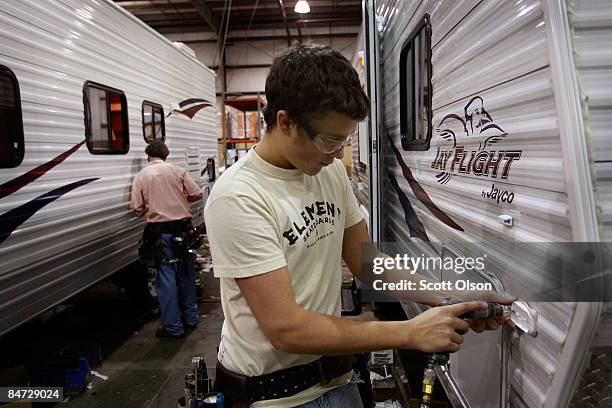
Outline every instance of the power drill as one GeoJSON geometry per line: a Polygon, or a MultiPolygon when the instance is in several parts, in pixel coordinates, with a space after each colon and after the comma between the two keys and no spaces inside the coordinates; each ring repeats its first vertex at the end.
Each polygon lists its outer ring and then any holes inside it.
{"type": "MultiPolygon", "coordinates": [[[[427,362],[424,372],[422,386],[422,393],[421,408],[429,408],[432,402],[434,385],[437,378],[435,367],[444,365],[449,362],[450,352],[443,352],[441,353],[426,353],[425,357],[427,362]]],[[[505,314],[505,310],[503,306],[495,303],[487,303],[487,309],[479,310],[468,312],[458,316],[460,318],[466,320],[482,320],[490,318],[500,317],[505,314]]],[[[445,306],[460,303],[449,298],[445,298],[440,305],[445,306]]]]}

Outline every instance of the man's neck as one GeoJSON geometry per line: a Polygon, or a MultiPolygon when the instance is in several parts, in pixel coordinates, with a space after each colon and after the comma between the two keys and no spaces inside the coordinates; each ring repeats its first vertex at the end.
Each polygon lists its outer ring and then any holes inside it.
{"type": "Polygon", "coordinates": [[[265,135],[261,142],[256,146],[256,153],[265,161],[274,166],[285,169],[292,169],[296,168],[282,155],[282,143],[277,142],[278,138],[283,137],[283,135],[276,134],[275,129],[265,135]]]}

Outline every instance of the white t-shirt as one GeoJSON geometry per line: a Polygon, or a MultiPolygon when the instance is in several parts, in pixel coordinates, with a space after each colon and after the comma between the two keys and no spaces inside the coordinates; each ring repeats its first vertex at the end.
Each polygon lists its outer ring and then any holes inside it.
{"type": "MultiPolygon", "coordinates": [[[[212,189],[205,208],[205,221],[209,238],[215,276],[220,278],[221,298],[225,318],[218,357],[222,365],[231,371],[249,376],[256,376],[311,362],[318,359],[320,355],[290,354],[274,348],[261,329],[234,279],[262,274],[287,266],[298,306],[308,310],[334,316],[341,315],[341,257],[344,229],[352,226],[363,220],[342,161],[337,159],[314,176],[309,176],[296,169],[282,169],[269,164],[252,149],[245,156],[232,166],[221,176],[212,189]]],[[[348,376],[343,376],[325,387],[317,385],[291,397],[254,403],[251,407],[288,407],[314,400],[335,386],[345,384],[348,376]]]]}

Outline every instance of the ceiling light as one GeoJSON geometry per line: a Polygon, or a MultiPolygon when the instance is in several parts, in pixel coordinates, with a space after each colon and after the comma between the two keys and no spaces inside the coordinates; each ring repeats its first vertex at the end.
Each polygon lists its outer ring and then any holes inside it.
{"type": "Polygon", "coordinates": [[[308,13],[310,12],[310,8],[308,2],[305,0],[299,0],[296,4],[294,10],[297,13],[303,14],[308,13]]]}

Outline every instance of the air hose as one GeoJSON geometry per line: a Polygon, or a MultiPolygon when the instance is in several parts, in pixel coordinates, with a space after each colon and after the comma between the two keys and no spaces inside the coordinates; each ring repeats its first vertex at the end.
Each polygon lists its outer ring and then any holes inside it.
{"type": "MultiPolygon", "coordinates": [[[[437,378],[435,367],[445,365],[449,362],[450,356],[450,352],[443,352],[441,353],[426,353],[426,358],[427,364],[424,370],[422,385],[422,391],[421,408],[430,408],[433,400],[434,385],[437,378]]],[[[494,303],[488,303],[487,309],[473,311],[460,315],[459,318],[466,320],[482,320],[490,318],[500,317],[505,314],[505,308],[501,305],[494,303]]],[[[459,303],[446,297],[440,306],[444,306],[459,303]]]]}

